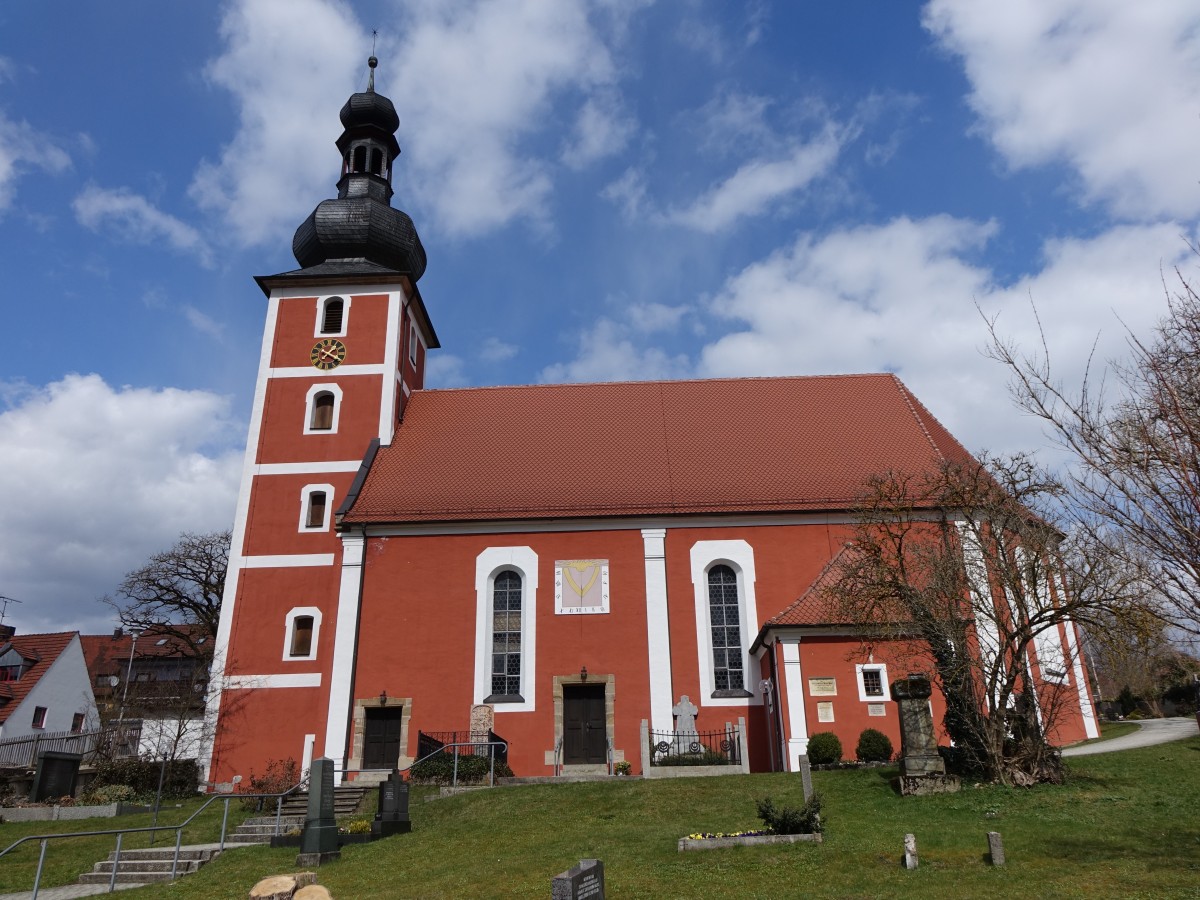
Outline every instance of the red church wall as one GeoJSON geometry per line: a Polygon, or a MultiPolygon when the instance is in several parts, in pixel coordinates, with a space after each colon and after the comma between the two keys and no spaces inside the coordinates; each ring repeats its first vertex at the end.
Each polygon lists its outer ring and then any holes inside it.
{"type": "Polygon", "coordinates": [[[381,387],[379,376],[354,376],[317,373],[311,378],[289,378],[273,379],[268,383],[258,457],[258,462],[264,464],[290,462],[332,461],[362,458],[371,439],[378,434],[381,387]],[[343,393],[336,432],[321,432],[305,434],[307,392],[315,384],[338,384],[343,393]]]}
{"type": "MultiPolygon", "coordinates": [[[[313,297],[280,299],[271,358],[272,367],[311,367],[310,354],[319,330],[317,298],[313,297]]],[[[359,295],[339,294],[350,300],[350,307],[346,315],[346,334],[338,338],[347,344],[347,356],[344,364],[381,364],[384,360],[384,354],[388,304],[387,294],[359,295]]]]}
{"type": "Polygon", "coordinates": [[[340,569],[334,566],[324,567],[255,568],[241,571],[232,637],[225,662],[227,675],[248,674],[312,672],[328,672],[332,659],[340,569]],[[317,658],[313,660],[284,659],[286,616],[294,607],[316,607],[322,610],[322,620],[317,638],[317,658]]]}
{"type": "Polygon", "coordinates": [[[323,681],[320,688],[266,688],[223,691],[221,702],[221,726],[214,746],[213,767],[209,780],[215,782],[229,781],[236,775],[243,775],[242,790],[249,790],[248,781],[252,774],[262,775],[271,760],[293,759],[299,767],[303,759],[306,734],[316,734],[315,755],[319,756],[324,738],[324,723],[327,713],[328,689],[323,681]]]}
{"type": "Polygon", "coordinates": [[[246,542],[243,553],[247,555],[268,555],[292,553],[335,553],[340,559],[341,543],[333,524],[333,512],[344,499],[353,481],[354,473],[308,473],[300,475],[281,475],[261,476],[255,479],[247,517],[246,542]],[[300,531],[302,491],[309,484],[332,484],[334,495],[329,503],[329,528],[325,531],[300,531]]]}

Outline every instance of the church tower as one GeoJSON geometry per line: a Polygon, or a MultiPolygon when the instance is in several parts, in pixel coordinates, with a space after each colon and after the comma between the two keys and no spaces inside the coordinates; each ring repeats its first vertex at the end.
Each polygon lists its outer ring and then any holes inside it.
{"type": "Polygon", "coordinates": [[[395,135],[400,122],[391,100],[374,91],[374,56],[367,91],[353,94],[339,112],[344,130],[336,143],[342,162],[336,198],[322,201],[296,231],[292,247],[299,269],[255,279],[269,300],[217,641],[209,715],[218,721],[209,764],[209,781],[226,781],[269,758],[308,761],[345,742],[346,710],[330,708],[346,702],[354,667],[333,664],[354,651],[357,596],[343,581],[345,571],[362,565],[363,538],[337,534],[337,515],[380,445],[389,445],[411,392],[423,386],[426,350],[440,346],[416,285],[426,267],[425,253],[410,216],[391,206],[393,166],[401,151],[395,135]]]}

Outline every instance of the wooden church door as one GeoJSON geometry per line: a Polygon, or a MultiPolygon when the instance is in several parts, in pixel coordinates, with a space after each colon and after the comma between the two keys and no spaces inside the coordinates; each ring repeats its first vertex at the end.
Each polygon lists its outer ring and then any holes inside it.
{"type": "Polygon", "coordinates": [[[605,688],[603,684],[590,685],[563,685],[563,763],[568,764],[603,764],[607,762],[607,736],[605,706],[605,688]]]}
{"type": "Polygon", "coordinates": [[[396,767],[400,754],[400,744],[403,707],[388,707],[387,708],[367,709],[365,722],[362,766],[366,769],[391,769],[396,767]]]}

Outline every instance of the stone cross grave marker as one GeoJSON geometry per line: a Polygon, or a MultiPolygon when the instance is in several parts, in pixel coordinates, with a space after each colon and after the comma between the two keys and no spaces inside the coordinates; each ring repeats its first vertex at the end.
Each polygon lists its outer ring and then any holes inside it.
{"type": "Polygon", "coordinates": [[[675,754],[681,754],[691,752],[691,745],[698,740],[696,729],[695,717],[699,710],[690,700],[689,695],[682,695],[678,703],[672,708],[672,712],[676,718],[674,731],[675,754]]]}

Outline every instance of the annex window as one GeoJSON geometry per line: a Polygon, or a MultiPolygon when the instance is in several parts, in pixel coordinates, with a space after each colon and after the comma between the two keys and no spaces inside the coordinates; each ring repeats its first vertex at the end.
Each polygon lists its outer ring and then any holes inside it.
{"type": "Polygon", "coordinates": [[[318,433],[337,433],[342,395],[341,388],[335,384],[318,384],[310,387],[306,401],[306,415],[304,433],[309,434],[318,433]]]}
{"type": "Polygon", "coordinates": [[[328,531],[330,524],[330,515],[332,507],[333,489],[331,485],[323,484],[305,486],[301,492],[299,531],[328,531]]]}
{"type": "Polygon", "coordinates": [[[744,692],[745,677],[743,663],[737,575],[729,565],[717,564],[708,571],[708,594],[714,682],[717,693],[732,691],[744,692]]]}
{"type": "Polygon", "coordinates": [[[285,621],[285,636],[283,652],[283,660],[316,660],[321,619],[321,611],[314,607],[297,607],[289,611],[285,621]]]}
{"type": "Polygon", "coordinates": [[[521,700],[522,651],[522,611],[523,585],[521,576],[516,571],[507,570],[497,573],[493,580],[492,597],[492,646],[491,695],[486,702],[521,700]]]}
{"type": "Polygon", "coordinates": [[[319,305],[319,328],[317,334],[322,335],[345,335],[345,319],[348,304],[345,299],[339,296],[324,298],[319,305]]]}
{"type": "Polygon", "coordinates": [[[877,703],[889,699],[887,685],[888,686],[886,665],[870,663],[856,665],[856,670],[860,701],[877,703]]]}
{"type": "Polygon", "coordinates": [[[32,728],[44,729],[47,717],[47,707],[40,706],[36,706],[33,713],[32,728]]]}
{"type": "Polygon", "coordinates": [[[74,713],[70,731],[73,733],[78,733],[82,732],[85,719],[85,715],[82,713],[74,713]]]}

